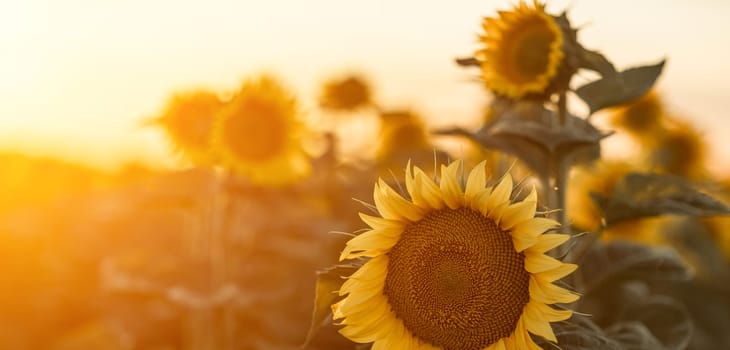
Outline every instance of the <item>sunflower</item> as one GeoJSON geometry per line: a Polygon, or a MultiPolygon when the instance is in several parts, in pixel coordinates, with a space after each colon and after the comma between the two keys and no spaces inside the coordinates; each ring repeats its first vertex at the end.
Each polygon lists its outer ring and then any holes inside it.
{"type": "Polygon", "coordinates": [[[222,108],[223,103],[215,93],[201,90],[177,94],[172,97],[162,115],[153,121],[163,127],[172,143],[178,150],[194,162],[199,164],[211,162],[211,133],[215,115],[222,108]]]}
{"type": "Polygon", "coordinates": [[[659,171],[693,179],[701,178],[705,175],[706,171],[705,167],[707,155],[707,147],[701,132],[694,127],[690,123],[677,119],[667,118],[669,126],[649,143],[648,149],[650,153],[649,156],[651,162],[659,171]]]}
{"type": "Polygon", "coordinates": [[[574,226],[579,229],[593,231],[602,231],[601,238],[608,241],[619,239],[635,241],[653,245],[664,244],[661,227],[668,222],[666,217],[653,217],[627,220],[603,228],[603,214],[594,200],[592,195],[596,194],[605,197],[611,197],[625,176],[633,172],[643,172],[644,170],[635,164],[622,160],[605,160],[588,167],[578,167],[572,176],[568,190],[567,211],[574,226]]]}
{"type": "Polygon", "coordinates": [[[482,63],[482,73],[485,84],[496,93],[513,98],[520,98],[528,94],[544,94],[557,74],[564,57],[564,39],[561,27],[554,17],[546,13],[544,5],[535,0],[532,8],[523,1],[511,11],[499,11],[499,18],[486,17],[482,24],[485,34],[479,38],[484,48],[475,53],[482,63]]]}
{"type": "Polygon", "coordinates": [[[431,143],[427,128],[420,116],[409,111],[394,111],[381,113],[380,118],[379,142],[375,154],[379,172],[383,177],[392,174],[392,170],[401,168],[404,163],[410,160],[415,164],[433,164],[435,158],[444,159],[448,156],[440,151],[431,143]]]}
{"type": "Polygon", "coordinates": [[[352,75],[343,78],[330,81],[326,83],[323,87],[320,98],[320,106],[336,110],[354,110],[366,106],[371,103],[371,92],[368,83],[362,78],[356,75],[352,75]]]}
{"type": "Polygon", "coordinates": [[[274,79],[266,75],[245,82],[232,101],[220,114],[214,128],[214,146],[221,158],[224,165],[241,174],[249,177],[253,182],[261,184],[278,185],[285,184],[307,175],[311,168],[308,158],[303,150],[300,142],[306,131],[300,117],[295,99],[274,79]]]}
{"type": "Polygon", "coordinates": [[[441,181],[434,182],[418,167],[407,166],[405,183],[410,199],[404,198],[381,180],[374,186],[374,203],[381,217],[361,214],[361,218],[372,228],[348,241],[339,259],[370,258],[346,280],[339,291],[344,298],[333,305],[333,316],[345,326],[339,331],[351,340],[362,343],[373,342],[373,349],[541,349],[533,342],[530,333],[557,342],[549,322],[568,319],[573,311],[552,308],[549,304],[575,302],[578,296],[552,283],[572,272],[578,267],[547,256],[545,252],[567,241],[568,235],[543,233],[558,226],[558,222],[545,218],[535,217],[537,198],[534,188],[523,201],[511,202],[513,183],[508,173],[495,187],[486,187],[486,162],[481,162],[469,175],[464,189],[457,178],[463,162],[457,161],[441,168],[441,181]]]}
{"type": "Polygon", "coordinates": [[[657,92],[653,90],[627,105],[615,108],[610,111],[610,121],[612,125],[629,133],[640,142],[645,143],[663,129],[662,128],[663,118],[666,112],[661,98],[657,92]]]}

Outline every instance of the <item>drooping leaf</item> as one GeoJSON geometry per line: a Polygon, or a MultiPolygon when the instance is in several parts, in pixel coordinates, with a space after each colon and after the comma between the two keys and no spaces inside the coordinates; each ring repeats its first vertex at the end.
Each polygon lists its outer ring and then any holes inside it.
{"type": "Polygon", "coordinates": [[[606,332],[608,337],[621,344],[621,348],[627,350],[642,350],[646,349],[663,350],[667,349],[654,335],[647,326],[640,322],[634,321],[627,322],[621,322],[610,327],[606,332]]]}
{"type": "MultiPolygon", "coordinates": [[[[571,319],[561,322],[552,325],[555,334],[560,348],[566,350],[621,350],[623,349],[619,343],[611,339],[589,318],[585,316],[574,314],[571,319]]],[[[550,349],[555,347],[543,339],[536,339],[538,344],[545,349],[550,349]]]]}
{"type": "Polygon", "coordinates": [[[674,285],[667,288],[667,292],[682,302],[693,320],[694,328],[689,349],[730,349],[730,301],[730,280],[723,280],[710,282],[695,279],[687,283],[674,285]],[[725,287],[721,286],[724,281],[725,287]]]}
{"type": "Polygon", "coordinates": [[[592,70],[598,72],[603,78],[609,78],[613,77],[618,73],[612,63],[603,55],[599,52],[585,49],[581,47],[578,55],[579,67],[582,68],[592,70]]]}
{"type": "Polygon", "coordinates": [[[662,174],[652,174],[630,173],[617,183],[611,197],[606,197],[593,193],[591,194],[604,214],[607,226],[626,220],[669,214],[701,216],[710,216],[730,214],[730,207],[706,194],[699,191],[687,180],[677,176],[662,174]]]}
{"type": "Polygon", "coordinates": [[[313,313],[309,329],[303,347],[306,347],[314,338],[325,320],[331,313],[331,306],[338,298],[337,292],[345,281],[344,277],[348,276],[355,272],[358,266],[352,265],[336,265],[332,267],[317,271],[317,279],[315,289],[315,296],[313,313]]]}
{"type": "Polygon", "coordinates": [[[648,337],[644,337],[645,341],[650,342],[639,346],[626,347],[630,349],[656,349],[660,348],[672,350],[686,349],[690,342],[693,329],[693,325],[691,320],[684,307],[675,300],[669,297],[657,295],[649,298],[644,302],[634,304],[623,316],[624,319],[639,323],[644,326],[649,333],[653,336],[653,340],[648,337]],[[655,340],[660,346],[654,344],[655,340]]]}
{"type": "MultiPolygon", "coordinates": [[[[616,106],[630,102],[644,95],[652,88],[662,71],[666,60],[663,60],[656,64],[632,68],[622,71],[617,74],[611,74],[580,87],[575,90],[576,95],[580,97],[589,107],[590,113],[594,113],[599,110],[604,108],[616,106]]],[[[598,64],[596,68],[607,69],[606,63],[600,63],[598,57],[589,53],[590,58],[597,61],[592,64],[598,64]]]]}
{"type": "Polygon", "coordinates": [[[680,256],[673,250],[669,248],[647,246],[627,241],[618,240],[603,244],[595,244],[579,270],[584,286],[583,293],[588,294],[601,290],[606,284],[614,285],[625,280],[638,279],[646,282],[657,281],[685,281],[691,278],[691,272],[682,261],[680,256]]]}
{"type": "Polygon", "coordinates": [[[466,136],[486,148],[502,151],[513,155],[519,158],[534,171],[542,176],[549,174],[552,163],[558,162],[592,161],[600,156],[600,140],[609,135],[600,132],[591,123],[572,115],[567,115],[567,121],[564,125],[560,125],[556,112],[545,108],[541,103],[526,101],[511,101],[497,100],[493,105],[496,117],[481,129],[474,133],[459,129],[437,131],[438,134],[466,136]]]}

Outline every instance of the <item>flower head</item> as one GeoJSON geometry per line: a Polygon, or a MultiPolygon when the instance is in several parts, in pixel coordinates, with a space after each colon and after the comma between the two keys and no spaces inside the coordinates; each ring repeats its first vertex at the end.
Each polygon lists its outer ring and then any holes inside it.
{"type": "Polygon", "coordinates": [[[656,137],[652,139],[649,145],[651,163],[660,171],[688,178],[695,179],[705,175],[705,165],[707,154],[707,148],[702,135],[698,130],[689,123],[676,119],[668,119],[669,126],[656,137]]]}
{"type": "Polygon", "coordinates": [[[155,122],[163,127],[172,143],[179,151],[196,163],[211,163],[211,141],[212,127],[216,113],[222,108],[223,103],[217,95],[211,92],[200,90],[174,95],[169,101],[165,111],[155,122]]]}
{"type": "Polygon", "coordinates": [[[511,11],[500,11],[498,18],[485,18],[482,25],[485,33],[480,40],[485,47],[476,53],[482,62],[483,78],[488,88],[499,94],[514,98],[520,98],[529,94],[544,94],[557,74],[564,57],[564,37],[560,25],[553,16],[546,13],[544,5],[535,0],[532,7],[522,1],[511,11]]]}
{"type": "Polygon", "coordinates": [[[486,187],[486,164],[482,161],[469,175],[464,187],[457,178],[461,163],[457,161],[447,166],[442,166],[440,181],[433,182],[420,168],[407,166],[406,186],[410,199],[404,198],[381,180],[375,185],[374,200],[381,217],[360,214],[371,229],[349,240],[340,259],[370,258],[342,286],[339,293],[345,297],[333,306],[334,318],[342,320],[340,333],[357,342],[374,342],[373,349],[540,349],[530,337],[530,333],[557,342],[549,322],[568,319],[573,312],[554,308],[548,304],[574,302],[578,296],[551,283],[575,271],[576,266],[548,257],[545,252],[565,242],[570,237],[559,234],[543,234],[559,225],[555,221],[535,216],[537,200],[535,189],[522,201],[512,201],[513,182],[508,174],[495,187],[486,187]]]}
{"type": "Polygon", "coordinates": [[[353,110],[368,105],[371,101],[371,93],[369,85],[363,78],[352,75],[339,80],[334,80],[325,84],[321,93],[320,100],[320,105],[326,108],[338,110],[353,110]]]}
{"type": "Polygon", "coordinates": [[[284,184],[300,178],[310,172],[310,164],[301,144],[301,139],[305,132],[295,100],[277,81],[270,77],[265,76],[257,79],[246,81],[228,106],[220,114],[214,128],[214,144],[223,161],[224,165],[248,177],[256,183],[275,185],[284,184]]]}
{"type": "Polygon", "coordinates": [[[379,167],[383,172],[383,174],[389,174],[392,170],[401,168],[404,163],[410,160],[415,164],[426,164],[433,163],[434,158],[435,148],[430,141],[426,126],[420,117],[416,114],[409,111],[394,111],[380,114],[380,120],[379,143],[376,150],[376,158],[379,167]]]}
{"type": "Polygon", "coordinates": [[[644,141],[652,137],[661,130],[663,119],[666,112],[662,101],[659,95],[656,91],[650,91],[649,93],[624,106],[618,107],[612,111],[610,120],[613,125],[626,131],[640,141],[644,141]]]}

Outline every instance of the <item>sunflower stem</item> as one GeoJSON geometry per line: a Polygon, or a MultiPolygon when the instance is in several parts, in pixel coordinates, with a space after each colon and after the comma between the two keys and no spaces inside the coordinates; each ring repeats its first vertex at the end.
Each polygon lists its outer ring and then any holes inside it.
{"type": "Polygon", "coordinates": [[[567,95],[565,91],[562,91],[559,96],[559,98],[557,104],[559,120],[561,126],[565,126],[566,125],[568,121],[567,100],[567,95]]]}
{"type": "MultiPolygon", "coordinates": [[[[556,214],[557,220],[561,225],[561,232],[567,234],[571,234],[570,227],[568,221],[566,200],[567,190],[567,182],[571,166],[571,162],[562,155],[559,151],[553,154],[551,161],[551,172],[550,176],[552,181],[552,186],[551,191],[554,191],[552,205],[552,209],[558,209],[556,214]]],[[[565,91],[561,91],[557,103],[557,110],[559,125],[560,128],[565,128],[568,122],[567,99],[567,95],[565,91]]],[[[566,254],[566,246],[561,246],[556,253],[560,256],[566,254]]]]}

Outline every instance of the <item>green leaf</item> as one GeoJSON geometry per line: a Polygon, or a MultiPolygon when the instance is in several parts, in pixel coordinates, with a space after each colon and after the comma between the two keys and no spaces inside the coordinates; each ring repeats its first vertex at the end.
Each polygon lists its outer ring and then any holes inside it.
{"type": "MultiPolygon", "coordinates": [[[[565,350],[623,350],[620,344],[607,336],[590,318],[575,313],[568,321],[551,324],[558,341],[559,348],[565,350]]],[[[538,345],[545,349],[557,348],[554,344],[550,344],[545,339],[535,339],[538,345]]]]}
{"type": "Polygon", "coordinates": [[[622,349],[629,350],[642,350],[646,349],[663,350],[668,349],[658,340],[647,326],[640,322],[632,321],[627,322],[621,322],[610,327],[607,331],[607,336],[620,344],[622,349]]]}
{"type": "Polygon", "coordinates": [[[591,194],[604,214],[607,226],[628,220],[667,214],[702,216],[710,216],[730,214],[730,207],[719,201],[695,189],[688,180],[673,175],[630,173],[617,183],[611,197],[605,197],[595,193],[591,194]]]}
{"type": "Polygon", "coordinates": [[[329,268],[317,271],[317,278],[315,290],[314,308],[310,325],[305,341],[302,347],[306,347],[314,338],[324,322],[331,314],[331,306],[339,297],[337,292],[345,281],[344,277],[353,274],[358,267],[355,265],[336,265],[329,268]]]}
{"type": "Polygon", "coordinates": [[[492,105],[497,116],[488,124],[481,129],[474,133],[460,129],[442,130],[436,133],[441,134],[467,136],[485,148],[498,150],[516,156],[540,176],[548,176],[552,162],[568,161],[572,162],[581,161],[585,162],[597,159],[600,155],[600,140],[609,135],[600,132],[588,122],[569,114],[565,125],[558,125],[558,117],[554,111],[546,109],[541,103],[525,101],[512,101],[498,100],[492,105]]]}
{"type": "MultiPolygon", "coordinates": [[[[575,90],[576,95],[586,102],[590,110],[591,114],[602,109],[628,103],[644,95],[652,88],[662,71],[666,60],[664,60],[654,65],[643,66],[629,69],[620,72],[616,74],[610,74],[596,81],[587,84],[580,87],[575,90]]],[[[605,63],[601,64],[596,56],[591,58],[597,61],[592,64],[597,65],[596,69],[601,69],[606,70],[605,63]]]]}
{"type": "Polygon", "coordinates": [[[619,240],[604,244],[596,244],[578,270],[584,283],[584,291],[585,295],[603,290],[605,285],[617,285],[620,281],[633,280],[641,280],[646,282],[657,281],[685,281],[692,277],[691,273],[678,254],[672,249],[660,247],[651,247],[627,241],[619,240]]]}
{"type": "Polygon", "coordinates": [[[678,298],[687,309],[693,321],[695,329],[690,349],[730,349],[730,302],[730,283],[728,279],[716,281],[712,285],[696,279],[688,283],[671,286],[672,296],[678,298]],[[718,284],[725,284],[724,288],[718,284]]]}
{"type": "Polygon", "coordinates": [[[616,70],[613,64],[603,55],[597,51],[593,51],[580,47],[578,57],[579,67],[582,68],[592,70],[598,72],[602,77],[607,78],[615,77],[618,72],[616,70]]]}
{"type": "MultiPolygon", "coordinates": [[[[660,347],[652,343],[642,344],[638,346],[626,347],[629,349],[656,349],[660,348],[669,349],[686,349],[690,343],[693,327],[691,320],[684,307],[672,298],[658,295],[648,298],[646,301],[636,304],[623,315],[624,319],[638,322],[646,327],[647,331],[654,336],[655,341],[659,342],[660,347]]],[[[644,339],[654,342],[649,338],[645,337],[644,339]]]]}

